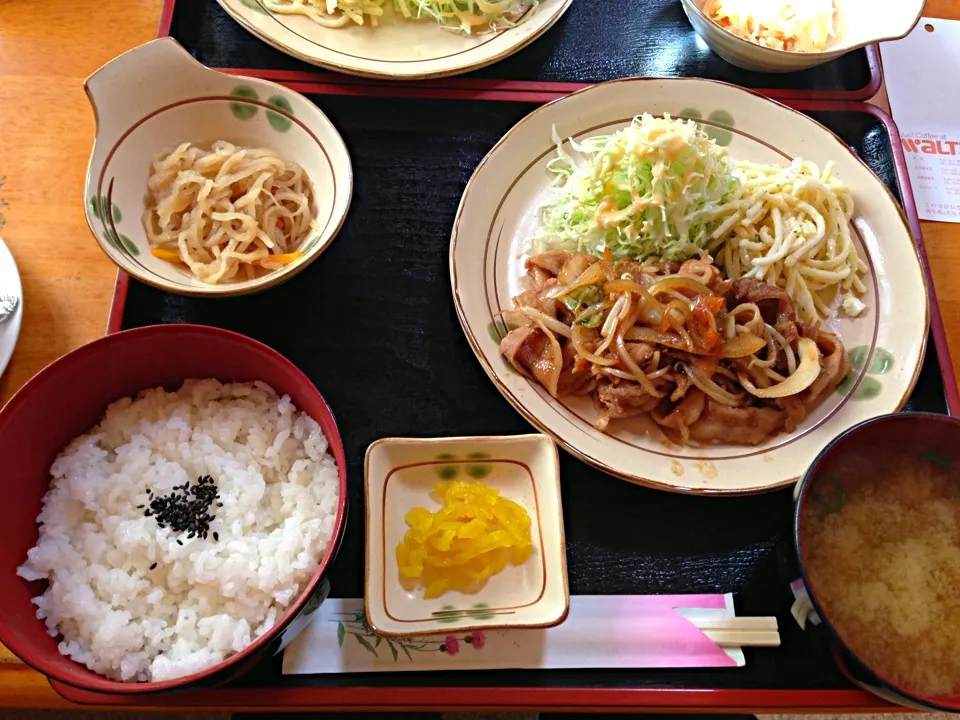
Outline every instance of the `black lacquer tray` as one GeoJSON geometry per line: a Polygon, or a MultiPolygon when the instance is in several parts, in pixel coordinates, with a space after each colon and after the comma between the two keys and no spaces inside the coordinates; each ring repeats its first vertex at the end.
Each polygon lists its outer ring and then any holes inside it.
{"type": "MultiPolygon", "coordinates": [[[[343,436],[349,464],[350,512],[345,540],[330,577],[334,596],[361,597],[364,561],[363,458],[367,445],[380,437],[509,434],[528,432],[530,427],[493,386],[474,357],[457,320],[451,297],[448,263],[450,228],[463,188],[481,157],[534,105],[469,100],[355,97],[310,95],[338,127],[350,150],[355,174],[354,201],[344,227],[325,254],[298,277],[265,294],[215,301],[170,295],[121,276],[110,329],[183,321],[214,325],[248,334],[285,354],[311,378],[331,405],[343,436]]],[[[612,478],[562,452],[561,469],[570,587],[573,594],[735,593],[739,615],[776,615],[780,621],[782,647],[747,651],[747,666],[736,670],[600,670],[302,676],[282,677],[277,659],[227,688],[163,700],[167,704],[210,707],[528,707],[619,708],[637,706],[696,708],[842,709],[884,706],[882,701],[854,688],[834,664],[829,647],[804,634],[789,615],[792,598],[777,558],[790,539],[790,491],[734,499],[682,496],[646,489],[612,478]]],[[[866,105],[813,103],[811,115],[838,134],[901,199],[901,161],[895,127],[877,110],[866,105]]],[[[942,413],[949,409],[940,360],[946,367],[951,405],[957,398],[946,348],[931,340],[922,374],[907,408],[942,413]]],[[[71,700],[102,704],[134,704],[145,701],[82,694],[59,687],[71,700]]],[[[905,203],[913,225],[917,227],[912,198],[905,203]]],[[[943,335],[934,303],[934,335],[943,335]]]]}

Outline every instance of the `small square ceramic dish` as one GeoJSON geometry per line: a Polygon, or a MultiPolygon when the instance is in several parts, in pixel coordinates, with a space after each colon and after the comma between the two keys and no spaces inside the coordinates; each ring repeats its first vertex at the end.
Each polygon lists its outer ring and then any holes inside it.
{"type": "Polygon", "coordinates": [[[365,610],[367,622],[376,633],[390,637],[511,628],[543,628],[561,624],[569,612],[569,596],[559,478],[559,462],[556,444],[547,436],[534,434],[508,437],[474,437],[427,439],[384,438],[368,447],[365,462],[366,520],[366,550],[365,610]],[[424,586],[413,587],[401,581],[396,551],[408,528],[405,518],[410,509],[421,506],[433,512],[442,506],[432,493],[435,483],[457,480],[480,481],[526,508],[531,520],[532,556],[520,566],[509,565],[474,593],[448,591],[439,598],[424,599],[424,586]]]}

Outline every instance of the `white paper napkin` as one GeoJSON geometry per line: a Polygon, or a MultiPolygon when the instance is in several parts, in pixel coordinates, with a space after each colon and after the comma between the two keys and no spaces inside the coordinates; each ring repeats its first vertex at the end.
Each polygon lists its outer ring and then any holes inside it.
{"type": "Polygon", "coordinates": [[[698,620],[735,617],[732,595],[694,595],[690,596],[571,596],[569,617],[562,625],[544,630],[512,630],[462,633],[452,629],[449,635],[399,639],[379,639],[365,624],[362,599],[328,599],[319,609],[316,617],[284,652],[283,673],[287,675],[374,672],[505,669],[666,668],[743,667],[746,659],[741,648],[719,648],[697,629],[698,620]]]}
{"type": "Polygon", "coordinates": [[[960,22],[923,17],[914,31],[904,39],[881,44],[881,52],[888,95],[893,116],[900,129],[903,147],[920,219],[960,223],[960,22]]]}

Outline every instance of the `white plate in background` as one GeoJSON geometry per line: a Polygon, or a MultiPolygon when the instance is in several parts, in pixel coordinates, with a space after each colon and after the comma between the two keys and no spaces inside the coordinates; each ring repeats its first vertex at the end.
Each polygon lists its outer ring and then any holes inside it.
{"type": "Polygon", "coordinates": [[[12,295],[17,298],[17,303],[12,313],[4,319],[0,319],[0,376],[4,372],[11,357],[19,335],[22,317],[23,295],[21,281],[15,261],[8,248],[0,237],[0,296],[12,295]]]}
{"type": "Polygon", "coordinates": [[[264,41],[289,55],[330,70],[361,76],[410,80],[452,76],[487,66],[508,57],[539,38],[566,12],[573,0],[542,0],[527,18],[512,28],[466,36],[441,27],[434,22],[406,20],[389,10],[377,27],[352,23],[340,28],[325,27],[307,17],[273,13],[259,0],[217,0],[225,11],[244,27],[264,41]]]}

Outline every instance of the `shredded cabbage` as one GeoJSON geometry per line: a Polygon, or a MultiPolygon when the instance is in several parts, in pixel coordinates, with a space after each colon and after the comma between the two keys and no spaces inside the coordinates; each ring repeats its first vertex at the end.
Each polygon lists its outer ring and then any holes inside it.
{"type": "Polygon", "coordinates": [[[540,208],[541,225],[533,239],[538,252],[550,249],[565,249],[600,256],[608,248],[616,259],[626,257],[638,260],[653,256],[679,261],[700,255],[710,240],[710,230],[719,224],[724,205],[740,186],[724,148],[717,145],[696,122],[653,117],[645,113],[625,128],[610,135],[595,136],[578,143],[569,139],[571,149],[587,158],[580,164],[566,151],[554,128],[553,136],[558,155],[547,166],[556,176],[556,189],[549,202],[540,208]]]}
{"type": "MultiPolygon", "coordinates": [[[[406,19],[435,21],[445,28],[469,35],[474,32],[494,31],[514,27],[536,10],[540,0],[392,0],[394,8],[406,19]]],[[[268,10],[280,14],[304,15],[326,27],[341,27],[352,22],[363,26],[368,18],[371,25],[377,26],[388,0],[263,0],[268,10]]]]}
{"type": "Polygon", "coordinates": [[[477,30],[497,30],[515,26],[525,15],[525,11],[535,9],[539,0],[394,0],[396,8],[407,19],[432,19],[443,26],[460,31],[468,35],[477,30]]]}

